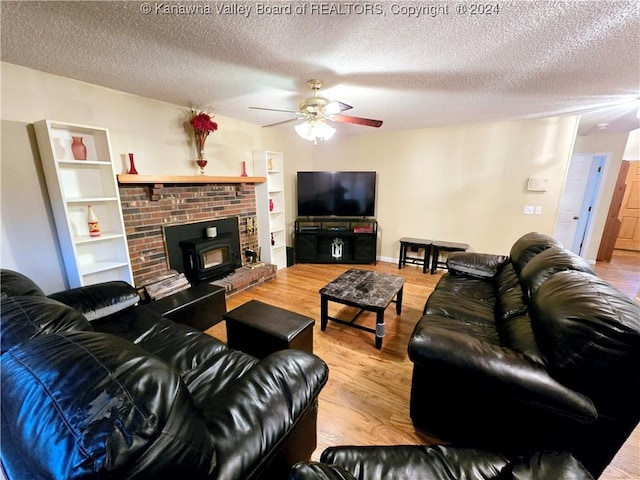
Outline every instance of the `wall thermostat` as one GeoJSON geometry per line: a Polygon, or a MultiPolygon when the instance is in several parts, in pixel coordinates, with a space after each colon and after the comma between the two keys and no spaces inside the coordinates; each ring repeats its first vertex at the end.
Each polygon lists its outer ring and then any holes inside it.
{"type": "Polygon", "coordinates": [[[527,184],[527,191],[547,191],[548,178],[538,177],[529,177],[527,184]]]}

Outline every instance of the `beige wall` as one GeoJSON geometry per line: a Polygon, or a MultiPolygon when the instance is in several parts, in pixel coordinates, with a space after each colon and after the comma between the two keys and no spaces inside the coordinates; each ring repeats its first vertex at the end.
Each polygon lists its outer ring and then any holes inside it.
{"type": "Polygon", "coordinates": [[[549,119],[436,128],[393,133],[374,133],[331,142],[317,149],[314,156],[314,169],[374,170],[378,172],[377,218],[382,232],[378,254],[385,259],[397,259],[399,248],[399,238],[406,236],[468,243],[473,251],[505,253],[519,236],[530,231],[552,233],[561,191],[577,128],[577,117],[549,119]],[[549,178],[548,190],[544,192],[530,192],[525,189],[529,175],[549,178]],[[542,205],[542,215],[523,215],[524,205],[542,205]]]}

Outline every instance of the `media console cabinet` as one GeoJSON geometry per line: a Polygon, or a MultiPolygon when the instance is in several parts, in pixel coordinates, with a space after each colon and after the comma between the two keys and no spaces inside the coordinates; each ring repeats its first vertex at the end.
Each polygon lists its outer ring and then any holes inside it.
{"type": "Polygon", "coordinates": [[[295,247],[296,263],[328,263],[367,264],[376,263],[377,240],[377,221],[371,218],[321,217],[298,217],[295,222],[295,247]]]}

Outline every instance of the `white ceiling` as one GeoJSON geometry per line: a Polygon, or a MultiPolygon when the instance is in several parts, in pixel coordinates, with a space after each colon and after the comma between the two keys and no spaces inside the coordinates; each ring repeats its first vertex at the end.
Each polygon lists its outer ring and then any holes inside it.
{"type": "MultiPolygon", "coordinates": [[[[296,110],[298,101],[310,93],[306,80],[316,78],[324,80],[323,96],[354,106],[346,114],[385,121],[380,131],[393,131],[458,124],[531,118],[587,112],[581,123],[581,133],[596,132],[598,123],[610,123],[609,131],[627,131],[637,128],[640,93],[640,2],[636,0],[528,1],[489,0],[500,11],[472,16],[473,1],[413,2],[228,1],[224,2],[43,1],[1,2],[1,57],[4,61],[180,105],[205,107],[220,115],[262,125],[292,118],[285,113],[250,110],[249,106],[296,110]],[[439,7],[438,15],[406,15],[407,8],[439,7]],[[292,9],[273,15],[258,11],[259,5],[292,9]],[[179,9],[194,8],[200,12],[188,14],[179,9]],[[218,11],[222,8],[235,9],[235,13],[218,11]],[[461,4],[468,12],[458,13],[461,4]]],[[[345,133],[371,133],[371,127],[343,124],[338,127],[345,133]]],[[[276,128],[294,128],[291,123],[276,128]]]]}

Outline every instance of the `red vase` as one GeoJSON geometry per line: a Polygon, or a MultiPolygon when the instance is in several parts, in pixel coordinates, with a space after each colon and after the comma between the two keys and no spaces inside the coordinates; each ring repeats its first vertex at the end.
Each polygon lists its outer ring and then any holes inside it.
{"type": "Polygon", "coordinates": [[[273,211],[274,207],[274,203],[272,199],[270,197],[269,202],[269,211],[273,211]]]}
{"type": "Polygon", "coordinates": [[[129,174],[138,174],[134,162],[134,154],[132,153],[130,153],[128,154],[130,163],[129,174]]]}
{"type": "Polygon", "coordinates": [[[77,137],[73,136],[72,141],[71,148],[73,156],[75,160],[86,160],[87,156],[87,151],[86,147],[83,142],[83,137],[77,137]]]}
{"type": "Polygon", "coordinates": [[[204,167],[207,165],[208,161],[203,159],[199,159],[195,161],[197,162],[196,163],[200,169],[200,174],[204,175],[205,173],[204,167]]]}

